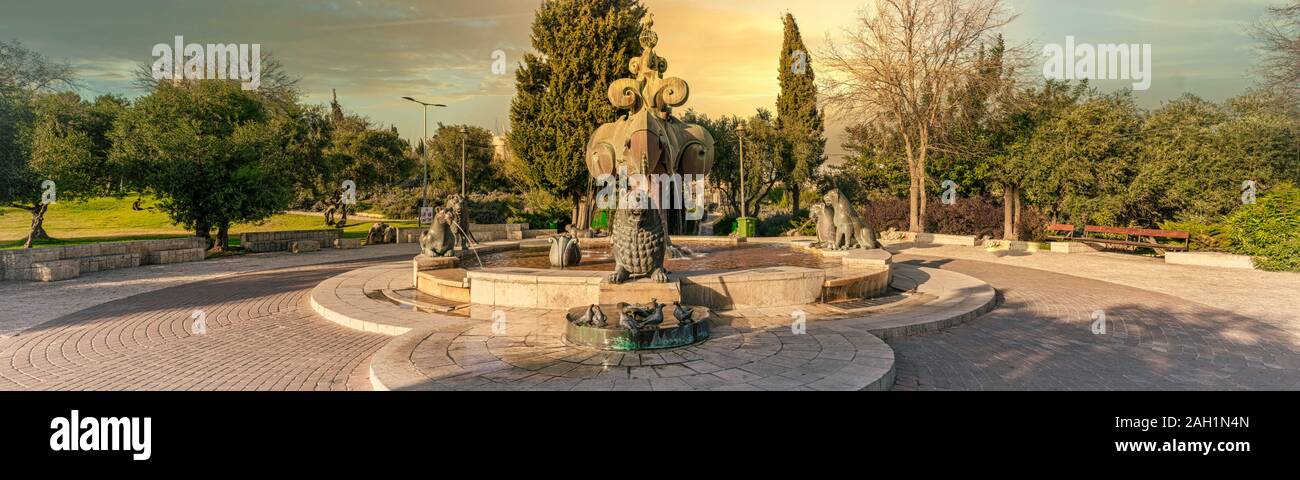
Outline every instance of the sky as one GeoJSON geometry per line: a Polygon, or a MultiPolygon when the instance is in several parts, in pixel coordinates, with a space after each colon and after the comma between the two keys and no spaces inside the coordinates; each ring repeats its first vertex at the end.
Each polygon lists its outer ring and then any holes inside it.
{"type": "MultiPolygon", "coordinates": [[[[73,64],[80,75],[82,96],[116,93],[132,97],[142,94],[129,83],[138,65],[153,62],[152,47],[181,35],[187,43],[256,43],[279,59],[299,81],[306,103],[327,103],[334,88],[344,109],[364,115],[380,125],[395,125],[402,136],[413,140],[422,136],[422,108],[400,98],[410,96],[449,107],[429,110],[429,123],[467,123],[498,131],[507,128],[514,68],[530,47],[530,23],[540,0],[358,0],[344,1],[170,0],[0,0],[0,39],[17,40],[48,57],[73,64]],[[505,51],[508,71],[502,76],[493,72],[493,51],[505,51]]],[[[1017,18],[1003,30],[1010,44],[1063,44],[1069,35],[1079,43],[1152,44],[1153,81],[1149,90],[1134,92],[1139,104],[1150,109],[1188,92],[1216,101],[1242,93],[1253,82],[1250,73],[1258,58],[1248,27],[1278,0],[1006,0],[1017,18]]],[[[670,61],[668,75],[684,78],[692,89],[687,107],[709,115],[750,115],[758,108],[774,109],[778,91],[777,66],[782,40],[782,14],[793,13],[809,48],[811,68],[817,70],[817,51],[851,25],[862,7],[872,0],[642,0],[654,15],[660,39],[656,52],[670,61]]],[[[833,118],[827,123],[828,155],[840,156],[843,127],[853,119],[833,118]]],[[[1133,82],[1107,80],[1097,84],[1104,90],[1116,90],[1133,82]]]]}

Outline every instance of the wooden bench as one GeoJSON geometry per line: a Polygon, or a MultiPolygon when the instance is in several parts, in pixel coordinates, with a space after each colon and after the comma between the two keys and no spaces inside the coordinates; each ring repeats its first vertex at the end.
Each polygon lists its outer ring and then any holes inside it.
{"type": "Polygon", "coordinates": [[[1050,240],[1065,241],[1070,241],[1075,239],[1075,226],[1070,224],[1048,224],[1044,230],[1053,234],[1045,237],[1050,240]],[[1064,232],[1064,236],[1060,234],[1064,232]]]}
{"type": "Polygon", "coordinates": [[[1084,236],[1072,239],[1080,242],[1137,247],[1144,247],[1162,250],[1183,251],[1188,251],[1190,244],[1190,236],[1188,232],[1182,231],[1136,228],[1100,226],[1089,225],[1084,228],[1084,236]],[[1182,245],[1160,243],[1155,240],[1159,238],[1176,239],[1184,240],[1182,245]],[[1100,238],[1090,237],[1089,234],[1098,234],[1124,236],[1124,240],[1108,238],[1100,238]]]}

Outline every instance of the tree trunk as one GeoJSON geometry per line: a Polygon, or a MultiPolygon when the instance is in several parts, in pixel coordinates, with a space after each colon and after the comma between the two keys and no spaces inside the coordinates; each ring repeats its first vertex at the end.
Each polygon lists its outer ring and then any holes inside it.
{"type": "Polygon", "coordinates": [[[920,164],[918,168],[918,183],[919,203],[918,226],[917,232],[925,232],[928,206],[928,192],[926,186],[926,178],[925,155],[922,150],[920,164]]]}
{"type": "Polygon", "coordinates": [[[1015,207],[1014,192],[1014,188],[1009,185],[1004,185],[1004,197],[1003,201],[1004,205],[1003,209],[1004,217],[1004,229],[1003,240],[1016,240],[1016,231],[1014,226],[1015,220],[1015,215],[1014,211],[1015,207]]]}
{"type": "Polygon", "coordinates": [[[914,232],[920,232],[919,224],[920,214],[920,201],[919,180],[915,172],[915,168],[911,166],[909,174],[910,178],[909,195],[909,231],[914,232]]]}
{"type": "Polygon", "coordinates": [[[48,240],[49,236],[43,227],[44,216],[48,209],[48,204],[37,204],[32,210],[32,217],[29,232],[23,248],[31,248],[36,241],[44,240],[48,240]]]}
{"type": "Polygon", "coordinates": [[[582,208],[581,195],[577,193],[571,194],[571,202],[572,206],[571,213],[571,223],[576,230],[581,224],[582,208]]]}
{"type": "Polygon", "coordinates": [[[800,208],[800,185],[795,181],[794,184],[790,191],[791,195],[792,205],[792,215],[798,215],[800,208]]]}
{"type": "Polygon", "coordinates": [[[1014,188],[1014,204],[1013,227],[1013,231],[1015,236],[1015,240],[1019,240],[1019,235],[1021,231],[1021,223],[1022,203],[1020,191],[1017,185],[1014,188]]]}
{"type": "Polygon", "coordinates": [[[211,224],[207,221],[198,221],[195,226],[195,236],[200,237],[205,239],[207,243],[207,248],[212,248],[213,244],[213,240],[211,236],[211,224]]]}
{"type": "Polygon", "coordinates": [[[217,252],[229,251],[229,222],[222,222],[218,227],[215,246],[214,246],[213,250],[217,252]]]}

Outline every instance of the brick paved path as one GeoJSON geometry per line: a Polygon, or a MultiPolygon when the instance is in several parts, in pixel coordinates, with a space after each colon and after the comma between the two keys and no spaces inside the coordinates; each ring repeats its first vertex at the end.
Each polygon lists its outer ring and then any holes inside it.
{"type": "MultiPolygon", "coordinates": [[[[896,353],[897,389],[1300,389],[1300,354],[1296,335],[1255,319],[1165,295],[1078,277],[984,262],[903,256],[895,259],[964,273],[991,283],[1005,298],[1002,306],[986,316],[942,332],[891,341],[896,353]],[[1091,334],[1092,313],[1101,310],[1109,321],[1107,335],[1091,334]]],[[[202,281],[117,300],[73,313],[0,341],[0,389],[265,389],[369,389],[368,358],[391,337],[353,331],[316,317],[304,302],[313,286],[331,276],[381,260],[289,268],[202,281]],[[193,310],[206,311],[207,334],[190,334],[193,310]]]]}
{"type": "Polygon", "coordinates": [[[908,255],[894,260],[956,271],[982,279],[998,289],[1005,299],[1001,306],[985,316],[942,332],[891,341],[896,354],[897,381],[894,389],[1036,389],[1040,390],[1177,389],[1300,389],[1300,351],[1294,334],[1255,319],[1165,295],[1098,281],[1037,270],[962,260],[946,260],[908,255]],[[1104,311],[1108,326],[1106,335],[1094,335],[1091,330],[1093,312],[1104,311]]]}
{"type": "Polygon", "coordinates": [[[325,278],[375,262],[354,262],[291,268],[197,282],[121,299],[72,313],[0,342],[0,389],[117,390],[369,390],[368,359],[389,337],[350,330],[315,316],[307,302],[310,289],[325,278]],[[206,333],[193,335],[191,314],[198,309],[206,313],[206,333]]]}

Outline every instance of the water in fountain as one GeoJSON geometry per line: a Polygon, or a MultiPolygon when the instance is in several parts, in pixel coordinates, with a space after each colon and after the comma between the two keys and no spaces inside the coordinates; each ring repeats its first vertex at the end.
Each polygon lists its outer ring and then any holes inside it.
{"type": "Polygon", "coordinates": [[[693,251],[688,247],[675,245],[670,243],[668,246],[668,250],[670,254],[670,258],[692,258],[701,257],[705,255],[704,253],[697,253],[693,251]]]}

